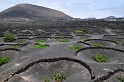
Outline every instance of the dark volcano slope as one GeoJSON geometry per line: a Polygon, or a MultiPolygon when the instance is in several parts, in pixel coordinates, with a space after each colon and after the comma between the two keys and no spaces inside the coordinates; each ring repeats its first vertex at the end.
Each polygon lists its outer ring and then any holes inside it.
{"type": "Polygon", "coordinates": [[[63,13],[63,12],[48,8],[40,6],[38,6],[30,4],[20,4],[16,5],[1,12],[0,15],[0,19],[3,19],[5,22],[5,19],[7,19],[6,22],[8,19],[12,21],[12,20],[16,21],[19,20],[17,21],[22,20],[28,20],[26,21],[31,20],[35,20],[33,19],[42,20],[47,20],[45,19],[49,20],[48,19],[54,20],[59,19],[73,19],[71,17],[63,13]]]}

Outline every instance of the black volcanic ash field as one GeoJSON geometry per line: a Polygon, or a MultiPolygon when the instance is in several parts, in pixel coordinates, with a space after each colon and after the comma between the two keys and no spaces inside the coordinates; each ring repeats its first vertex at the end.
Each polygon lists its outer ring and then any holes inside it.
{"type": "Polygon", "coordinates": [[[117,82],[121,82],[115,77],[117,76],[121,76],[124,78],[123,73],[124,75],[124,22],[115,22],[95,21],[47,21],[49,22],[35,23],[0,23],[0,55],[3,56],[10,56],[10,61],[0,67],[0,82],[43,82],[45,76],[46,77],[50,78],[54,72],[58,71],[62,71],[67,74],[67,78],[62,82],[117,82]],[[2,37],[3,39],[3,34],[8,31],[15,34],[16,36],[16,41],[9,43],[7,43],[3,42],[2,37]],[[105,63],[100,63],[93,60],[92,56],[96,55],[97,54],[104,54],[108,56],[109,57],[109,61],[105,63]],[[37,44],[47,44],[48,47],[44,49],[36,49],[34,46],[37,44]],[[77,45],[81,46],[81,49],[77,50],[71,50],[69,47],[77,45]],[[14,49],[10,47],[13,46],[16,45],[21,46],[17,49],[14,49]],[[93,46],[93,44],[100,44],[103,46],[101,47],[93,46]],[[82,33],[75,33],[76,30],[81,30],[84,32],[82,33]],[[40,40],[41,39],[45,40],[45,42],[36,42],[36,40],[40,40]],[[67,42],[60,42],[61,38],[67,40],[67,42]],[[109,27],[109,23],[113,23],[114,25],[113,27],[109,27]],[[23,43],[19,43],[17,42],[23,39],[23,43]]]}

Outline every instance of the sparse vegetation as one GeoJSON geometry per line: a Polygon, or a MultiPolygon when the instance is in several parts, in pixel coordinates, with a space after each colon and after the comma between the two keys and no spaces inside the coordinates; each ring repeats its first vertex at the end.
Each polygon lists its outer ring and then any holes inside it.
{"type": "Polygon", "coordinates": [[[45,40],[39,39],[41,40],[36,40],[36,42],[46,42],[46,40],[45,40]]]}
{"type": "Polygon", "coordinates": [[[124,42],[120,40],[117,40],[115,41],[123,45],[124,47],[124,42]]]}
{"type": "MultiPolygon", "coordinates": [[[[10,8],[12,12],[3,12],[3,14],[1,18],[0,27],[0,38],[0,50],[1,48],[0,56],[5,57],[5,56],[9,56],[10,57],[9,61],[1,66],[0,67],[1,70],[0,75],[1,81],[10,82],[8,81],[22,82],[20,81],[41,82],[54,82],[57,80],[51,79],[54,74],[54,72],[60,72],[62,71],[67,74],[66,79],[61,82],[95,82],[106,81],[115,82],[113,81],[121,82],[121,79],[120,81],[115,77],[117,76],[123,78],[124,78],[124,77],[120,71],[124,70],[123,64],[124,66],[124,55],[123,50],[124,52],[124,47],[118,40],[118,45],[117,43],[113,41],[117,39],[123,41],[124,43],[124,22],[123,18],[117,18],[116,21],[111,21],[116,19],[108,20],[104,19],[97,20],[93,18],[83,19],[70,17],[70,16],[66,17],[62,17],[62,16],[61,13],[57,16],[61,16],[57,18],[55,17],[50,18],[52,17],[47,16],[47,15],[51,15],[54,14],[50,12],[45,14],[43,10],[43,16],[41,17],[37,18],[39,14],[37,13],[36,12],[41,10],[39,9],[44,9],[44,7],[40,7],[38,10],[36,7],[27,7],[28,9],[35,10],[35,14],[32,14],[32,12],[25,10],[23,11],[22,7],[25,8],[25,5],[23,5],[18,10],[16,6],[14,7],[17,11],[17,15],[16,15],[16,11],[11,8],[10,8]],[[9,32],[14,34],[15,35],[15,39],[14,43],[7,43],[3,42],[3,36],[5,32],[9,32]],[[101,61],[99,58],[100,62],[95,62],[97,61],[91,57],[100,54],[107,55],[108,57],[108,61],[104,63],[105,62],[101,63],[101,61]],[[103,47],[99,46],[102,48],[97,47],[93,47],[93,43],[95,43],[102,45],[103,47]],[[60,39],[66,39],[69,41],[67,42],[60,42],[60,39]],[[17,45],[22,46],[18,49],[13,49],[9,47],[18,48],[17,46],[13,46],[13,45],[17,45]],[[113,27],[109,27],[109,23],[113,23],[114,25],[113,27]],[[23,16],[21,16],[17,18],[12,17],[12,14],[13,16],[22,15],[23,16]],[[21,14],[21,12],[28,12],[25,14],[21,14]],[[24,44],[21,40],[25,40],[24,44]],[[40,44],[44,44],[45,46],[41,46],[40,44]],[[29,16],[26,14],[31,14],[29,16]],[[46,17],[45,19],[44,15],[46,15],[46,17]],[[75,31],[77,30],[82,30],[80,31],[75,31]],[[40,40],[41,41],[36,41],[36,40],[40,40]],[[15,12],[15,14],[13,15],[14,12],[15,12]],[[63,18],[63,20],[60,19],[63,18]],[[5,14],[8,13],[7,15],[5,14]],[[7,18],[10,17],[9,19],[7,18]]],[[[55,16],[58,14],[60,13],[56,13],[55,12],[55,16]]],[[[111,3],[108,4],[111,5],[111,3]]],[[[117,1],[112,1],[115,2],[117,1]]]]}
{"type": "MultiPolygon", "coordinates": [[[[54,73],[51,79],[56,82],[62,82],[65,78],[66,80],[66,76],[67,76],[65,72],[64,74],[61,70],[61,72],[54,72],[54,73]]],[[[44,82],[50,82],[50,79],[48,78],[44,78],[44,82]]]]}
{"type": "Polygon", "coordinates": [[[108,56],[107,56],[103,54],[99,54],[91,57],[97,62],[108,62],[108,56]]]}
{"type": "Polygon", "coordinates": [[[65,78],[66,80],[66,74],[61,71],[62,72],[55,72],[53,75],[52,80],[54,80],[56,82],[62,82],[65,78]]]}
{"type": "Polygon", "coordinates": [[[75,46],[70,46],[70,50],[78,50],[82,48],[82,46],[78,45],[73,45],[75,46]]]}
{"type": "Polygon", "coordinates": [[[109,26],[112,27],[115,25],[113,23],[109,23],[109,26]]]}
{"type": "Polygon", "coordinates": [[[15,48],[16,49],[20,48],[20,46],[16,45],[15,46],[11,46],[11,48],[15,48]]]}
{"type": "Polygon", "coordinates": [[[96,47],[103,47],[103,45],[101,44],[94,43],[93,46],[96,47]]]}
{"type": "Polygon", "coordinates": [[[123,42],[120,40],[116,40],[116,42],[121,43],[123,42]]]}
{"type": "Polygon", "coordinates": [[[50,79],[48,78],[44,78],[44,82],[50,82],[50,79]]]}
{"type": "Polygon", "coordinates": [[[1,57],[0,55],[0,66],[1,66],[9,61],[9,57],[8,56],[4,57],[1,57]]]}
{"type": "Polygon", "coordinates": [[[81,33],[81,34],[85,32],[82,30],[75,30],[74,33],[81,33]]]}
{"type": "Polygon", "coordinates": [[[35,44],[35,48],[48,48],[48,45],[46,44],[35,44]]]}
{"type": "Polygon", "coordinates": [[[116,77],[119,81],[124,82],[124,78],[122,77],[116,76],[116,77]]]}
{"type": "Polygon", "coordinates": [[[15,36],[13,34],[9,33],[5,33],[3,39],[4,42],[13,42],[15,40],[15,36]]]}
{"type": "Polygon", "coordinates": [[[85,37],[83,37],[82,40],[87,40],[87,38],[85,37]]]}
{"type": "Polygon", "coordinates": [[[66,39],[61,39],[58,41],[63,42],[68,42],[68,40],[66,39]]]}
{"type": "Polygon", "coordinates": [[[120,40],[116,40],[116,42],[123,44],[124,42],[120,40]]]}
{"type": "Polygon", "coordinates": [[[124,42],[122,42],[123,47],[124,46],[124,42]]]}
{"type": "Polygon", "coordinates": [[[25,41],[23,40],[19,40],[18,43],[23,43],[25,41]]]}
{"type": "Polygon", "coordinates": [[[57,36],[62,39],[65,37],[63,36],[57,36]]]}

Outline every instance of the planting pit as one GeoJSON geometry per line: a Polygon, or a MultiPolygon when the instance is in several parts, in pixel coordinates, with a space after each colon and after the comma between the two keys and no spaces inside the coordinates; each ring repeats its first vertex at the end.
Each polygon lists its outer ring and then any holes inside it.
{"type": "Polygon", "coordinates": [[[85,40],[86,43],[90,44],[91,46],[94,46],[94,47],[103,47],[103,46],[108,46],[111,47],[111,46],[114,46],[117,45],[117,42],[111,40],[104,40],[104,39],[88,39],[88,40],[85,40]],[[99,46],[100,44],[101,46],[99,46]],[[94,44],[97,44],[97,45],[94,44]],[[98,46],[97,46],[98,45],[98,46]]]}
{"type": "MultiPolygon", "coordinates": [[[[54,72],[61,72],[61,71],[66,74],[66,79],[62,81],[65,82],[78,82],[76,81],[81,82],[91,82],[91,76],[89,72],[86,68],[81,65],[80,64],[69,61],[65,61],[65,60],[63,61],[59,61],[48,63],[44,63],[46,62],[36,64],[32,66],[27,70],[26,71],[14,76],[14,77],[9,80],[8,82],[29,82],[27,81],[36,82],[44,82],[44,79],[45,77],[51,79],[52,75],[53,77],[54,72]]],[[[51,82],[55,82],[53,81],[51,80],[51,82]]]]}
{"type": "MultiPolygon", "coordinates": [[[[123,57],[124,59],[124,52],[122,52],[110,49],[101,49],[103,48],[99,49],[101,48],[95,49],[96,48],[92,49],[94,48],[90,49],[90,48],[85,50],[78,52],[80,53],[77,53],[78,58],[79,58],[84,61],[95,63],[100,63],[98,62],[97,62],[91,57],[99,54],[103,54],[107,56],[108,56],[108,62],[104,63],[107,64],[109,64],[107,63],[112,64],[120,64],[124,62],[123,57]]],[[[101,64],[102,64],[102,63],[101,62],[101,64]]]]}
{"type": "Polygon", "coordinates": [[[16,57],[19,52],[20,51],[13,50],[9,49],[11,50],[7,49],[9,50],[6,49],[1,51],[0,52],[0,56],[4,56],[2,57],[9,56],[10,57],[10,61],[11,61],[16,57]]]}
{"type": "Polygon", "coordinates": [[[8,49],[0,51],[0,56],[5,57],[9,56],[7,57],[9,57],[9,61],[1,66],[0,67],[0,82],[4,82],[3,81],[6,76],[8,76],[8,74],[7,70],[4,70],[10,68],[13,66],[10,64],[18,58],[19,51],[13,50],[8,50],[10,49],[6,50],[8,49]],[[11,67],[9,67],[10,65],[11,67]],[[6,72],[6,73],[5,74],[5,72],[6,72]]]}

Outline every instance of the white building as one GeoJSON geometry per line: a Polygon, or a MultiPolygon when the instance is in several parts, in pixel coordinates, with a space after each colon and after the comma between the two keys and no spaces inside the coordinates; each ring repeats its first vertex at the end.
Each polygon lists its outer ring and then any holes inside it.
{"type": "Polygon", "coordinates": [[[109,21],[124,21],[124,18],[107,18],[104,20],[109,21]]]}

